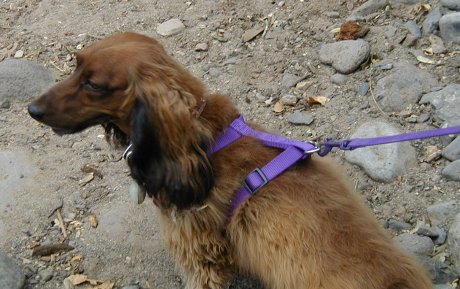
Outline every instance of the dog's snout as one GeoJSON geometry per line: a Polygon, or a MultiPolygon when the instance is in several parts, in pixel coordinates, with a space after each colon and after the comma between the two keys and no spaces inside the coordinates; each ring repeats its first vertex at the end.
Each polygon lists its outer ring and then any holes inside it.
{"type": "Polygon", "coordinates": [[[43,118],[44,114],[44,112],[37,106],[33,104],[30,104],[28,107],[28,111],[31,117],[32,117],[37,120],[41,120],[43,118]]]}

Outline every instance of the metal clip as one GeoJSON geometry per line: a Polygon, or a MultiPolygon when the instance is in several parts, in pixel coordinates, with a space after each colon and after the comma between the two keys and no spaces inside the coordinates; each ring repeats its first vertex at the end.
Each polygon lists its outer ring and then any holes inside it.
{"type": "Polygon", "coordinates": [[[123,159],[126,159],[124,160],[129,161],[130,158],[133,152],[132,153],[132,148],[133,144],[131,142],[125,150],[123,154],[123,159]]]}
{"type": "Polygon", "coordinates": [[[310,141],[306,142],[310,144],[314,147],[312,149],[305,151],[304,152],[305,155],[310,155],[314,153],[319,152],[321,149],[318,144],[317,142],[310,141]]]}

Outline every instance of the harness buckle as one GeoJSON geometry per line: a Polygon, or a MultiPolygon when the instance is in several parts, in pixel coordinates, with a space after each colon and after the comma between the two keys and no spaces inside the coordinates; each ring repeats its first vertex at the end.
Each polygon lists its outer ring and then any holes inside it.
{"type": "Polygon", "coordinates": [[[250,173],[248,175],[244,181],[243,182],[243,187],[252,195],[256,193],[259,189],[266,185],[269,181],[267,177],[260,168],[256,168],[250,173]],[[253,173],[257,173],[261,180],[262,180],[262,184],[260,184],[257,188],[253,189],[250,187],[247,180],[253,173]]]}

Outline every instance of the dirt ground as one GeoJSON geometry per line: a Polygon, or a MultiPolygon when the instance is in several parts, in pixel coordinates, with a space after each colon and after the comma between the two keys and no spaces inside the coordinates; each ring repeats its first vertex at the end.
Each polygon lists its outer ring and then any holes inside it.
{"type": "MultiPolygon", "coordinates": [[[[431,128],[430,123],[408,123],[398,115],[380,113],[369,94],[359,98],[355,91],[361,81],[371,81],[372,85],[385,74],[367,66],[350,75],[346,84],[338,87],[329,81],[334,69],[319,63],[318,48],[321,43],[334,41],[330,30],[338,25],[364,1],[342,0],[332,1],[310,0],[271,1],[267,0],[238,1],[196,0],[191,1],[119,0],[104,1],[82,0],[41,0],[0,1],[0,49],[10,47],[16,43],[28,58],[54,70],[59,80],[69,74],[74,66],[74,54],[82,47],[118,31],[135,31],[159,37],[171,54],[208,85],[210,91],[220,91],[230,96],[248,119],[257,121],[273,131],[302,140],[310,140],[322,135],[347,136],[360,124],[370,120],[380,119],[393,123],[406,132],[431,128]],[[279,84],[283,75],[288,72],[304,78],[310,83],[305,95],[321,95],[332,99],[325,106],[310,108],[301,100],[297,105],[313,113],[315,120],[310,126],[293,126],[286,121],[283,113],[274,113],[273,108],[276,100],[290,91],[279,84]],[[155,32],[157,25],[171,18],[180,18],[187,28],[176,36],[160,37],[155,32]],[[242,42],[243,32],[254,27],[268,27],[267,32],[253,41],[242,42]],[[208,51],[194,51],[198,43],[208,43],[208,51]],[[338,19],[326,15],[327,11],[338,11],[338,19]],[[263,101],[271,98],[269,105],[263,101]]],[[[104,139],[102,128],[93,128],[76,135],[58,136],[29,117],[26,110],[27,101],[12,101],[10,109],[0,109],[0,151],[15,153],[17,180],[7,188],[15,193],[4,196],[0,208],[0,247],[15,259],[28,276],[26,288],[63,288],[63,280],[69,275],[82,273],[93,279],[115,282],[115,289],[137,282],[143,288],[181,288],[182,282],[162,243],[153,205],[148,201],[139,206],[131,203],[127,192],[130,180],[128,167],[121,158],[122,151],[110,147],[104,139]],[[49,257],[32,257],[32,251],[38,244],[60,243],[64,239],[58,215],[63,217],[67,238],[74,250],[49,257]],[[93,168],[93,180],[86,179],[91,171],[81,169],[87,165],[93,168]],[[50,271],[53,277],[47,281],[42,279],[50,271]]],[[[394,219],[414,224],[425,219],[427,206],[443,200],[459,200],[460,184],[443,180],[439,172],[448,163],[442,159],[429,163],[424,162],[426,145],[440,145],[439,140],[413,141],[420,162],[396,181],[388,184],[374,182],[358,168],[343,161],[343,152],[334,153],[337,161],[341,163],[365,201],[380,220],[394,219]]],[[[389,25],[401,31],[402,21],[410,17],[411,7],[406,9],[390,9],[369,20],[370,31],[366,38],[371,44],[376,59],[405,60],[416,63],[408,49],[383,36],[389,25]]],[[[443,84],[459,81],[458,73],[441,64],[429,70],[443,84]]],[[[240,281],[234,288],[247,288],[245,281],[240,281]]],[[[426,1],[435,6],[438,1],[426,1]]],[[[416,112],[427,108],[415,107],[416,112]]],[[[443,61],[450,60],[448,53],[443,61]]],[[[294,109],[286,106],[285,111],[294,109]]],[[[8,172],[0,172],[1,177],[8,172]]]]}

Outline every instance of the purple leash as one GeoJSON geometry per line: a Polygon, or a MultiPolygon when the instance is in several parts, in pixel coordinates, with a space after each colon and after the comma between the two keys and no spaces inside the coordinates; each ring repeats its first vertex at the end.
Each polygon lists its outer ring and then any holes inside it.
{"type": "Polygon", "coordinates": [[[331,140],[330,138],[320,144],[321,150],[317,153],[321,156],[326,156],[334,147],[338,147],[342,150],[353,150],[357,148],[400,142],[421,139],[429,138],[460,133],[460,126],[454,126],[452,127],[444,128],[408,133],[388,136],[369,138],[359,138],[347,140],[343,140],[335,141],[331,140]]]}
{"type": "Polygon", "coordinates": [[[245,122],[242,116],[240,116],[232,122],[225,132],[218,137],[214,145],[206,152],[210,155],[224,148],[244,136],[256,138],[266,145],[285,150],[261,168],[254,169],[245,179],[242,186],[238,191],[229,208],[228,221],[229,221],[237,207],[243,203],[257,191],[289,168],[300,160],[305,159],[315,152],[321,156],[325,156],[335,147],[345,150],[352,150],[358,148],[383,144],[413,140],[460,133],[460,126],[425,131],[419,132],[372,138],[359,138],[355,139],[334,141],[329,138],[324,142],[318,145],[308,142],[303,142],[276,135],[271,134],[252,129],[245,122]]]}

